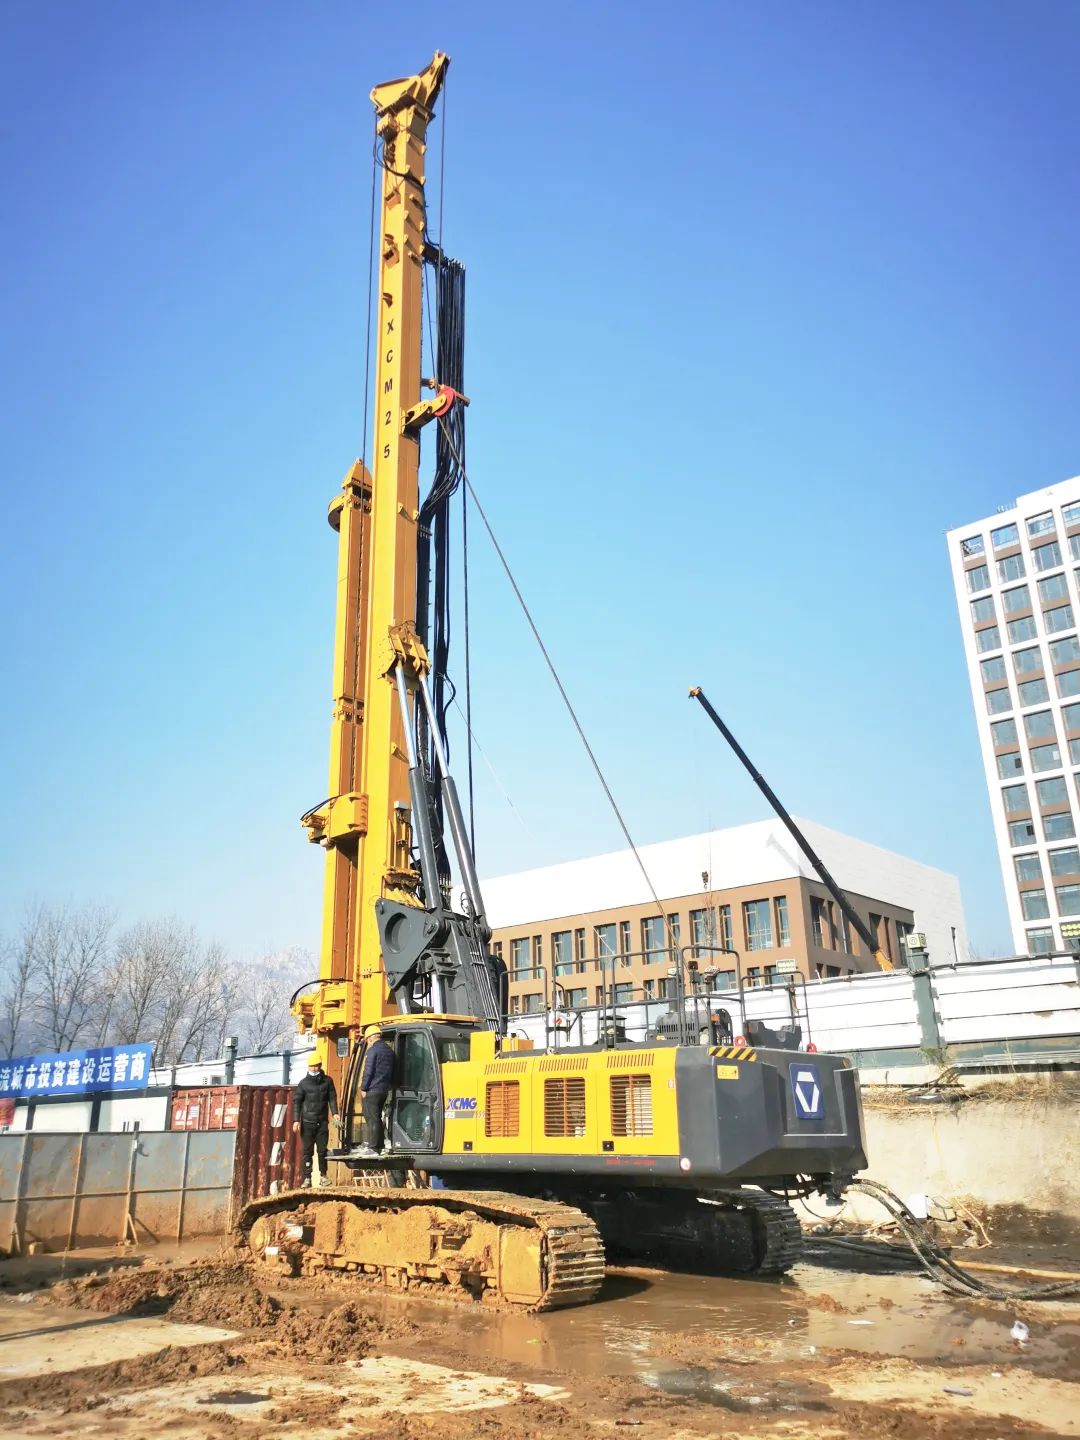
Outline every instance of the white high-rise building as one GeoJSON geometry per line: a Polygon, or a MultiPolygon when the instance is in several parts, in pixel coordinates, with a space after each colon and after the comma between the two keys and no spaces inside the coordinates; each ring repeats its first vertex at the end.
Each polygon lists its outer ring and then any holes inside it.
{"type": "Polygon", "coordinates": [[[994,515],[950,531],[947,537],[971,686],[1015,946],[1019,953],[1039,954],[1062,949],[1080,949],[1080,939],[1062,934],[1061,926],[1080,929],[1080,643],[1080,476],[1023,496],[994,515]]]}

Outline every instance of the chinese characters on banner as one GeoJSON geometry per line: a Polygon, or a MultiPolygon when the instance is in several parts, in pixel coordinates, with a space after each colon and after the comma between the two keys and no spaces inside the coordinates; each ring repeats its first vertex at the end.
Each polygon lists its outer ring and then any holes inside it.
{"type": "Polygon", "coordinates": [[[59,1096],[101,1092],[143,1090],[148,1086],[153,1048],[149,1043],[89,1049],[21,1058],[0,1062],[0,1098],[40,1098],[47,1095],[59,1096]]]}

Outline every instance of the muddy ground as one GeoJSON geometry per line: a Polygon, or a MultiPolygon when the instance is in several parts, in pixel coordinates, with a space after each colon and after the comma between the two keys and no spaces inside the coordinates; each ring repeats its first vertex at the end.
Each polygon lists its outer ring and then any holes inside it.
{"type": "Polygon", "coordinates": [[[0,1262],[0,1437],[123,1440],[159,1435],[170,1440],[332,1440],[376,1435],[394,1440],[526,1440],[530,1437],[581,1440],[625,1434],[653,1440],[733,1434],[803,1440],[881,1436],[896,1440],[981,1440],[1080,1435],[1080,1302],[1016,1305],[952,1300],[913,1272],[867,1274],[851,1268],[850,1257],[801,1266],[784,1282],[732,1281],[631,1269],[613,1270],[597,1302],[539,1318],[370,1294],[344,1277],[313,1290],[308,1282],[259,1279],[253,1268],[204,1245],[173,1254],[89,1253],[0,1262]],[[1010,1334],[1018,1317],[1030,1328],[1024,1344],[1010,1334]]]}

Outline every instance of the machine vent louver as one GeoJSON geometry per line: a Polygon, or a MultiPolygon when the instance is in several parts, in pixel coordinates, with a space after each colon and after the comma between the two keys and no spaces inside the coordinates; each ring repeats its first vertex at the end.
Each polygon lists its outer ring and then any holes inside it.
{"type": "Polygon", "coordinates": [[[497,1060],[486,1065],[484,1072],[485,1076],[502,1076],[518,1074],[524,1074],[528,1067],[528,1061],[522,1060],[497,1060]]]}
{"type": "Polygon", "coordinates": [[[570,1056],[568,1057],[548,1057],[539,1062],[539,1071],[549,1073],[573,1073],[584,1074],[587,1062],[582,1056],[570,1056]]]}
{"type": "Polygon", "coordinates": [[[655,1053],[651,1052],[629,1051],[631,1052],[615,1052],[607,1056],[607,1069],[635,1069],[645,1066],[652,1066],[655,1062],[655,1053]]]}
{"type": "Polygon", "coordinates": [[[487,1137],[514,1138],[520,1134],[520,1087],[518,1081],[495,1081],[486,1084],[485,1133],[487,1137]]]}
{"type": "Polygon", "coordinates": [[[611,1134],[616,1137],[628,1137],[649,1136],[653,1135],[653,1120],[651,1078],[648,1074],[630,1074],[626,1075],[612,1075],[609,1080],[611,1115],[611,1134]]]}
{"type": "Polygon", "coordinates": [[[585,1135],[586,1110],[584,1077],[579,1076],[544,1080],[544,1134],[548,1137],[580,1137],[585,1135]]]}

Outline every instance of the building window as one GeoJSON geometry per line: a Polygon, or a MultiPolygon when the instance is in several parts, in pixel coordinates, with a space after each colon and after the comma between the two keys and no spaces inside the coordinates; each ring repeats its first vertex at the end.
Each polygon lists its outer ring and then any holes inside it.
{"type": "Polygon", "coordinates": [[[1073,635],[1062,639],[1050,642],[1050,651],[1052,663],[1057,666],[1080,661],[1080,639],[1073,635]]]}
{"type": "Polygon", "coordinates": [[[1071,813],[1060,813],[1043,816],[1043,830],[1045,839],[1049,842],[1073,838],[1075,837],[1075,826],[1071,813]]]}
{"type": "Polygon", "coordinates": [[[960,541],[961,552],[964,558],[971,558],[983,554],[985,550],[985,543],[982,535],[974,535],[960,541]]]}
{"type": "Polygon", "coordinates": [[[1067,730],[1076,730],[1080,731],[1080,704],[1071,704],[1063,707],[1061,712],[1064,719],[1065,725],[1067,730]]]}
{"type": "Polygon", "coordinates": [[[1009,689],[1004,688],[986,692],[986,706],[989,714],[999,714],[1009,711],[1012,707],[1009,689]]]}
{"type": "MultiPolygon", "coordinates": [[[[965,575],[968,593],[974,594],[989,588],[990,580],[988,567],[983,563],[966,571],[965,575]]],[[[1024,574],[1021,569],[1020,575],[1024,574]]]]}
{"type": "Polygon", "coordinates": [[[1024,716],[1024,725],[1025,733],[1029,741],[1056,737],[1053,715],[1051,711],[1040,711],[1024,716]]]}
{"type": "Polygon", "coordinates": [[[1023,772],[1022,760],[1019,752],[1009,752],[996,757],[998,778],[1005,779],[1014,778],[1016,774],[1023,772]]]}
{"type": "Polygon", "coordinates": [[[772,924],[769,900],[757,900],[743,903],[743,912],[746,942],[746,949],[750,951],[772,948],[773,944],[772,924]]]}
{"type": "Polygon", "coordinates": [[[653,979],[645,979],[643,986],[643,992],[645,1000],[652,1000],[656,998],[656,981],[653,979]]]}
{"type": "Polygon", "coordinates": [[[1044,611],[1043,617],[1046,630],[1051,634],[1074,628],[1073,610],[1071,604],[1067,604],[1048,610],[1044,611]]]}
{"type": "Polygon", "coordinates": [[[1049,690],[1045,679],[1038,679],[1019,684],[1018,689],[1019,701],[1021,708],[1034,704],[1043,703],[1049,699],[1049,690]]]}
{"type": "Polygon", "coordinates": [[[1026,932],[1028,945],[1028,954],[1032,956],[1051,954],[1054,948],[1053,931],[1051,927],[1039,927],[1030,929],[1026,932]]]}
{"type": "Polygon", "coordinates": [[[529,1014],[539,1014],[542,1010],[542,993],[530,993],[523,996],[524,1006],[524,1013],[529,1014]]]}
{"type": "Polygon", "coordinates": [[[1015,813],[1029,810],[1029,804],[1026,786],[1022,785],[1003,786],[1002,793],[1005,810],[1009,813],[1015,813]]]}
{"type": "Polygon", "coordinates": [[[628,981],[626,982],[618,982],[613,987],[613,1004],[622,1004],[629,1003],[633,998],[633,983],[628,981]]]}
{"type": "Polygon", "coordinates": [[[571,942],[572,938],[571,931],[553,932],[552,939],[552,949],[555,976],[561,976],[573,973],[573,960],[571,942]]]}
{"type": "MultiPolygon", "coordinates": [[[[1059,915],[1064,916],[1080,915],[1080,884],[1074,884],[1054,886],[1059,915]]],[[[1038,916],[1030,918],[1043,918],[1038,916]]]]}
{"type": "Polygon", "coordinates": [[[539,935],[533,935],[533,973],[535,978],[541,978],[543,962],[543,937],[539,935]]]}
{"type": "Polygon", "coordinates": [[[1030,756],[1033,771],[1038,772],[1059,768],[1062,764],[1060,750],[1057,744],[1030,747],[1030,756]]]}
{"type": "Polygon", "coordinates": [[[1007,675],[1004,657],[999,656],[988,660],[983,660],[979,666],[984,683],[989,683],[1006,680],[1007,675]]]}
{"type": "Polygon", "coordinates": [[[1067,804],[1067,790],[1065,781],[1062,776],[1036,782],[1036,789],[1039,801],[1040,807],[1055,805],[1067,804]]]}
{"type": "Polygon", "coordinates": [[[1055,675],[1055,681],[1058,695],[1062,698],[1070,698],[1080,694],[1080,670],[1073,670],[1055,675]]]}
{"type": "Polygon", "coordinates": [[[1014,858],[1014,866],[1017,880],[1021,883],[1036,882],[1042,883],[1042,874],[1040,861],[1037,854],[1018,856],[1014,858]]]}
{"type": "Polygon", "coordinates": [[[1069,545],[1071,558],[1074,560],[1080,560],[1080,534],[1075,534],[1069,537],[1069,545]]]}
{"type": "Polygon", "coordinates": [[[991,533],[991,541],[994,548],[999,549],[1018,543],[1019,538],[1017,524],[1011,523],[995,529],[991,533]]]}
{"type": "Polygon", "coordinates": [[[774,904],[776,925],[777,945],[781,948],[787,947],[790,943],[790,932],[787,897],[783,896],[775,897],[774,904]]]}
{"type": "Polygon", "coordinates": [[[1070,760],[1071,765],[1080,765],[1080,739],[1074,738],[1068,741],[1070,760]]]}
{"type": "Polygon", "coordinates": [[[509,1014],[516,1015],[520,1013],[520,995],[514,994],[509,997],[509,1014]]]}
{"type": "Polygon", "coordinates": [[[1015,721],[1012,718],[991,723],[992,740],[995,747],[1007,744],[1015,744],[1017,740],[1017,729],[1015,721]]]}
{"type": "Polygon", "coordinates": [[[1034,824],[1029,820],[1009,822],[1008,826],[1011,846],[1015,847],[1033,844],[1036,838],[1034,824]]]}
{"type": "Polygon", "coordinates": [[[716,946],[715,913],[711,908],[690,910],[690,922],[691,938],[694,949],[693,953],[696,958],[700,957],[702,953],[698,947],[716,946]]]}
{"type": "Polygon", "coordinates": [[[730,950],[734,949],[732,917],[732,909],[730,903],[718,906],[719,936],[719,944],[725,949],[730,950]]]}
{"type": "Polygon", "coordinates": [[[1044,512],[1037,516],[1028,518],[1026,524],[1029,537],[1035,538],[1054,531],[1055,525],[1054,518],[1051,512],[1044,512]]]}
{"type": "Polygon", "coordinates": [[[631,925],[628,920],[619,921],[619,954],[624,965],[630,965],[632,952],[631,925]]]}
{"type": "Polygon", "coordinates": [[[1061,849],[1050,851],[1048,856],[1052,875],[1056,876],[1080,874],[1080,850],[1075,845],[1061,849]]]}
{"type": "Polygon", "coordinates": [[[1033,548],[1032,555],[1035,564],[1035,568],[1039,571],[1046,571],[1062,564],[1061,550],[1056,540],[1033,548]]]}
{"type": "Polygon", "coordinates": [[[1068,590],[1066,578],[1063,573],[1045,578],[1038,581],[1038,591],[1040,600],[1044,605],[1068,599],[1068,590]]]}
{"type": "MultiPolygon", "coordinates": [[[[1044,919],[1049,918],[1049,911],[1047,897],[1044,889],[1038,889],[1021,892],[1021,905],[1024,918],[1030,920],[1044,919]]],[[[1080,887],[1076,887],[1079,893],[1080,887]]]]}
{"type": "Polygon", "coordinates": [[[1013,613],[1030,608],[1030,594],[1028,585],[1023,585],[1003,592],[1002,599],[1004,609],[1007,614],[1013,613]]]}
{"type": "Polygon", "coordinates": [[[596,958],[601,962],[601,969],[606,964],[613,961],[616,954],[616,926],[614,922],[595,925],[594,930],[594,941],[596,958]]]}
{"type": "Polygon", "coordinates": [[[1014,644],[1036,638],[1037,634],[1036,623],[1034,617],[1029,615],[1013,621],[1009,621],[1007,625],[1007,631],[1009,643],[1014,644]]]}
{"type": "Polygon", "coordinates": [[[586,932],[584,928],[577,928],[574,933],[575,937],[575,960],[577,964],[576,968],[580,971],[584,968],[584,962],[586,958],[586,932]]]}
{"type": "Polygon", "coordinates": [[[500,941],[493,941],[491,944],[491,950],[495,957],[502,961],[503,955],[503,943],[500,941]]]}
{"type": "Polygon", "coordinates": [[[975,624],[983,623],[995,619],[994,601],[990,595],[971,602],[972,619],[975,624]]]}
{"type": "Polygon", "coordinates": [[[680,914],[676,913],[667,915],[668,935],[668,944],[670,949],[677,950],[681,945],[681,919],[680,914]]]}
{"type": "Polygon", "coordinates": [[[976,632],[976,646],[978,653],[983,654],[1000,648],[1001,643],[999,627],[996,624],[976,632]]]}
{"type": "Polygon", "coordinates": [[[571,1008],[584,1008],[587,1003],[587,987],[571,988],[564,991],[567,1005],[571,1008]]]}
{"type": "Polygon", "coordinates": [[[518,980],[531,977],[530,950],[530,940],[526,937],[511,940],[511,979],[518,980]]]}
{"type": "Polygon", "coordinates": [[[645,917],[641,923],[642,949],[644,953],[645,963],[654,963],[665,958],[667,950],[664,918],[659,916],[645,917]]]}
{"type": "MultiPolygon", "coordinates": [[[[1022,554],[1013,554],[997,561],[997,569],[999,578],[1003,583],[1024,578],[1026,572],[1022,554]]],[[[973,592],[984,587],[969,584],[969,591],[973,592]]],[[[969,581],[976,571],[968,571],[969,581]]],[[[985,571],[986,566],[975,567],[985,571]]]]}
{"type": "MultiPolygon", "coordinates": [[[[815,896],[810,896],[813,942],[819,948],[832,948],[830,932],[828,926],[828,919],[826,903],[822,898],[815,896]]],[[[1024,792],[1024,801],[1022,805],[1016,808],[1026,808],[1026,795],[1025,786],[1010,787],[1024,792]]]]}
{"type": "MultiPolygon", "coordinates": [[[[1044,669],[1039,646],[1033,647],[1013,652],[1012,660],[1015,672],[1019,676],[1044,669]]],[[[983,665],[995,663],[992,661],[983,661],[983,665]]]]}
{"type": "Polygon", "coordinates": [[[1080,503],[1076,503],[1063,507],[1062,514],[1063,523],[1067,526],[1075,524],[1080,524],[1080,503]]]}

